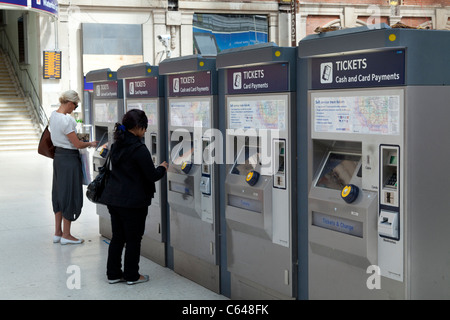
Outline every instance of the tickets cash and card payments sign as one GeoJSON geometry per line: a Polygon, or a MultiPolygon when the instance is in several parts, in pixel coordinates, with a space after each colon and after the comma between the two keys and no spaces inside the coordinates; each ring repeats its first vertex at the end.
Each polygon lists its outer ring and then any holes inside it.
{"type": "Polygon", "coordinates": [[[352,55],[343,55],[312,59],[311,78],[311,89],[359,88],[364,87],[375,87],[405,85],[405,49],[395,49],[386,51],[374,52],[352,55]]]}
{"type": "Polygon", "coordinates": [[[190,96],[207,95],[211,95],[212,91],[211,84],[211,71],[202,71],[200,72],[196,72],[171,75],[168,76],[169,94],[170,97],[181,96],[190,96]]]}

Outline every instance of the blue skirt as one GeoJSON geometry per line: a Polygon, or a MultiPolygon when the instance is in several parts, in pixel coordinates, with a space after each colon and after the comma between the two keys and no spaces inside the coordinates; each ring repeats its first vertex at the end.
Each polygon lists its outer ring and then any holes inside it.
{"type": "Polygon", "coordinates": [[[70,221],[75,221],[80,216],[83,203],[82,180],[83,180],[81,158],[78,149],[66,149],[57,147],[55,153],[53,165],[52,205],[54,213],[61,212],[64,218],[70,221]]]}

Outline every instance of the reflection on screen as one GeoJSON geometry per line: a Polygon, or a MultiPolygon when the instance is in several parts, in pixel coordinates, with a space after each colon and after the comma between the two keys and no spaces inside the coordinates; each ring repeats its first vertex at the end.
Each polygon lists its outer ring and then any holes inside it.
{"type": "Polygon", "coordinates": [[[331,152],[328,157],[326,163],[323,168],[319,178],[316,184],[317,187],[321,187],[333,189],[340,190],[346,185],[349,184],[352,177],[354,173],[358,166],[361,156],[357,155],[337,153],[331,152]]]}
{"type": "Polygon", "coordinates": [[[255,170],[258,165],[260,165],[259,158],[260,160],[260,153],[257,147],[243,146],[232,168],[231,173],[234,174],[246,176],[250,171],[255,170]]]}
{"type": "MultiPolygon", "coordinates": [[[[192,148],[188,150],[186,150],[186,152],[181,153],[183,154],[178,153],[177,156],[174,157],[173,162],[175,164],[179,165],[183,163],[184,162],[192,163],[193,151],[194,149],[192,148]]],[[[184,151],[184,149],[182,150],[184,151]]]]}

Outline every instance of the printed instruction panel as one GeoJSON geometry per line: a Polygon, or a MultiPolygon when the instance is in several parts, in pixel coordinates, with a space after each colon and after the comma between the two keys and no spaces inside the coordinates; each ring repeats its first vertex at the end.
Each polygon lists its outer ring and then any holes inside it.
{"type": "Polygon", "coordinates": [[[201,127],[208,128],[210,127],[211,119],[211,102],[210,98],[204,99],[197,98],[195,99],[171,99],[169,104],[170,110],[170,122],[171,126],[201,127]]]}
{"type": "Polygon", "coordinates": [[[314,128],[315,132],[344,133],[378,134],[383,135],[399,135],[400,131],[400,95],[375,95],[371,96],[359,96],[313,97],[313,120],[314,128]]]}
{"type": "Polygon", "coordinates": [[[284,130],[286,129],[286,125],[288,101],[286,96],[262,96],[260,95],[256,97],[241,97],[229,99],[228,104],[228,129],[237,129],[241,128],[246,129],[254,128],[259,129],[273,129],[284,130]]]}

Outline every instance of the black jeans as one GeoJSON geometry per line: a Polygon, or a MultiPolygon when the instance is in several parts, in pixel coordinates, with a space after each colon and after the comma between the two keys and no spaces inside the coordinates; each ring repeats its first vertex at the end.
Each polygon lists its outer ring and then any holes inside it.
{"type": "Polygon", "coordinates": [[[107,264],[107,276],[109,280],[114,280],[123,278],[127,281],[134,281],[138,280],[140,276],[139,272],[139,266],[141,242],[145,229],[145,222],[148,211],[148,207],[136,209],[134,208],[126,208],[107,206],[111,216],[112,234],[112,238],[109,246],[107,264]],[[126,243],[124,262],[124,271],[121,270],[122,252],[126,243]]]}

